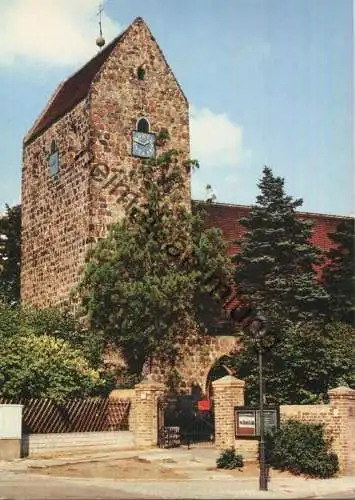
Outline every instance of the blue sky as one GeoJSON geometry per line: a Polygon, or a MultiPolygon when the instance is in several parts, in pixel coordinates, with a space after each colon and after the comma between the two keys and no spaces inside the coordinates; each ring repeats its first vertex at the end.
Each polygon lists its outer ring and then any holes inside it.
{"type": "MultiPolygon", "coordinates": [[[[219,202],[253,204],[258,191],[256,186],[264,164],[271,166],[276,174],[285,177],[287,190],[290,195],[303,198],[305,211],[344,214],[354,213],[354,183],[352,133],[353,95],[352,0],[184,0],[105,0],[104,5],[103,32],[108,42],[138,16],[142,16],[148,24],[166,56],[189,101],[191,110],[191,154],[200,160],[201,168],[193,177],[192,188],[193,198],[204,199],[206,183],[212,185],[219,202]]],[[[0,29],[3,41],[0,56],[0,132],[2,140],[0,199],[0,212],[6,203],[13,204],[20,200],[21,152],[23,137],[43,108],[57,84],[96,53],[97,19],[98,0],[0,0],[0,29]]]]}

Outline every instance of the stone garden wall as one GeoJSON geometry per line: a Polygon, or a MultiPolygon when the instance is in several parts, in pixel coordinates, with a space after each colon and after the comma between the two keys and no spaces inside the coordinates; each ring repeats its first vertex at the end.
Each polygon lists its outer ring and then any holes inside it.
{"type": "MultiPolygon", "coordinates": [[[[306,423],[324,424],[326,437],[331,440],[331,448],[338,455],[341,473],[345,475],[355,475],[355,391],[346,387],[339,387],[329,391],[330,404],[316,405],[281,405],[280,410],[280,421],[293,418],[306,423]]],[[[244,382],[231,376],[227,376],[213,382],[215,397],[214,401],[215,417],[215,439],[216,447],[223,449],[233,446],[245,456],[253,454],[256,459],[258,444],[256,440],[235,439],[234,407],[244,405],[244,382]]]]}
{"type": "Polygon", "coordinates": [[[293,418],[308,423],[324,424],[325,431],[327,438],[332,441],[332,449],[338,456],[342,473],[346,475],[355,475],[355,391],[346,387],[339,387],[328,391],[330,401],[329,405],[285,405],[280,407],[280,415],[281,421],[286,419],[293,418]]]}

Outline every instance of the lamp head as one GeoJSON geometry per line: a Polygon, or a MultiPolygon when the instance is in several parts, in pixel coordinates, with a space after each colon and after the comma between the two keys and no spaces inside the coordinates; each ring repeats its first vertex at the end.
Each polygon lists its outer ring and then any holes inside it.
{"type": "Polygon", "coordinates": [[[266,317],[260,314],[257,314],[256,316],[251,322],[249,326],[250,331],[253,335],[255,338],[260,339],[264,338],[267,333],[267,322],[266,317]]]}

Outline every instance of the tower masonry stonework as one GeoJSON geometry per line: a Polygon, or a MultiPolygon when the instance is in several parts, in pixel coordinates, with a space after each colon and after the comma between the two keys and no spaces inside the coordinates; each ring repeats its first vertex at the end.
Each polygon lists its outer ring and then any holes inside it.
{"type": "MultiPolygon", "coordinates": [[[[132,155],[132,134],[141,118],[145,119],[152,137],[166,128],[170,136],[168,147],[181,150],[187,159],[189,155],[188,103],[163,54],[148,27],[141,18],[137,18],[129,27],[83,67],[60,85],[24,140],[22,183],[22,240],[21,295],[24,302],[37,306],[47,306],[65,303],[80,275],[89,246],[100,237],[104,236],[110,223],[122,214],[122,209],[117,201],[120,191],[119,170],[127,171],[135,166],[141,159],[132,155]]],[[[190,178],[186,171],[186,198],[190,201],[190,178]]],[[[156,155],[163,153],[163,147],[156,146],[156,155]]],[[[124,186],[132,191],[135,186],[124,186]]]]}
{"type": "MultiPolygon", "coordinates": [[[[122,172],[128,173],[137,166],[141,159],[156,156],[169,149],[179,149],[186,161],[190,155],[188,102],[154,37],[143,20],[138,17],[129,27],[75,73],[59,85],[45,108],[24,139],[22,183],[21,301],[39,308],[69,303],[70,293],[79,281],[88,249],[107,232],[109,225],[123,216],[123,208],[117,200],[124,193],[135,194],[137,186],[123,184],[122,172]],[[168,131],[169,139],[165,145],[157,139],[162,131],[168,131]]],[[[208,336],[201,338],[192,333],[182,348],[183,355],[178,367],[182,379],[182,388],[187,391],[193,386],[199,386],[203,392],[211,392],[213,385],[213,368],[215,361],[239,349],[235,338],[230,336],[208,336]]],[[[206,227],[219,227],[227,241],[229,255],[235,254],[238,249],[235,242],[243,237],[244,230],[238,220],[249,215],[250,207],[237,205],[191,201],[190,174],[184,168],[186,201],[189,206],[203,205],[206,215],[206,227]]],[[[335,230],[340,218],[332,215],[298,213],[300,217],[314,222],[312,241],[324,251],[333,246],[328,234],[335,230]]],[[[156,366],[153,372],[157,380],[164,380],[164,367],[156,366]]],[[[225,307],[229,311],[236,303],[233,297],[225,307]]]]}

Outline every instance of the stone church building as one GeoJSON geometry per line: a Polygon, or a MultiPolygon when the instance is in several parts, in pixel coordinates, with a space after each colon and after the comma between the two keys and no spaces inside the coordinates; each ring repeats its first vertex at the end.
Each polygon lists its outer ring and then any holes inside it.
{"type": "MultiPolygon", "coordinates": [[[[189,112],[187,99],[150,30],[141,18],[137,18],[128,28],[81,68],[58,86],[48,103],[24,139],[22,182],[22,247],[21,288],[22,302],[37,306],[47,306],[65,303],[71,290],[78,281],[87,251],[90,245],[105,234],[110,223],[123,213],[117,201],[119,187],[116,180],[118,168],[131,169],[142,159],[163,153],[163,147],[157,146],[156,137],[162,129],[167,129],[170,135],[169,148],[181,149],[189,158],[189,112]]],[[[205,392],[208,374],[215,361],[235,348],[234,337],[206,337],[204,344],[187,356],[181,370],[187,385],[198,384],[205,392]]],[[[234,241],[242,235],[242,229],[237,221],[248,214],[251,207],[216,203],[205,207],[208,214],[207,224],[221,228],[230,245],[230,252],[235,253],[234,241]]],[[[314,242],[324,249],[330,248],[328,233],[334,230],[340,218],[335,216],[303,213],[299,215],[314,222],[314,242]]],[[[186,196],[190,202],[190,177],[186,172],[186,196]]]]}

